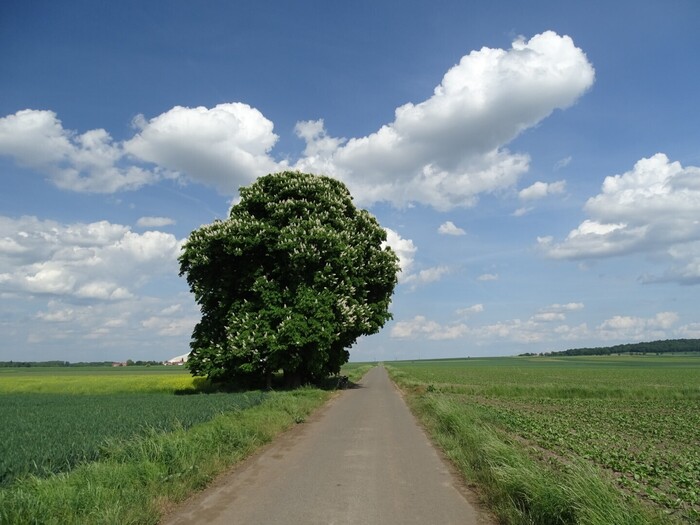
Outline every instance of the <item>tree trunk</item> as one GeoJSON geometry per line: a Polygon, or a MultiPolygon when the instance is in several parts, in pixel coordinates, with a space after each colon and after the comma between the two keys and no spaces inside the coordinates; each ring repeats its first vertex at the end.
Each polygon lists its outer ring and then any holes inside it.
{"type": "Polygon", "coordinates": [[[301,374],[299,371],[295,371],[291,372],[285,371],[284,373],[284,377],[285,387],[293,389],[301,387],[301,374]]]}

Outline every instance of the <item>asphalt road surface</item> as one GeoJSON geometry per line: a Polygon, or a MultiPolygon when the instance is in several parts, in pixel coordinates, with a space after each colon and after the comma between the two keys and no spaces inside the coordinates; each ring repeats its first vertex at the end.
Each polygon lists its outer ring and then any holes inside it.
{"type": "Polygon", "coordinates": [[[306,423],[300,424],[207,489],[176,509],[164,522],[169,525],[200,524],[253,524],[257,525],[292,524],[402,524],[485,524],[490,522],[466,498],[474,499],[464,489],[418,425],[383,367],[376,367],[368,372],[358,387],[343,392],[306,423]]]}

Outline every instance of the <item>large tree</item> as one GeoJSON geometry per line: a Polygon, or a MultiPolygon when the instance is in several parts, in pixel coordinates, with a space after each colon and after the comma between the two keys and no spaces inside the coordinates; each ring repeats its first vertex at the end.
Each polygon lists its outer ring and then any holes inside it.
{"type": "Polygon", "coordinates": [[[370,213],[355,207],[348,189],[339,181],[328,177],[291,172],[266,175],[240,191],[241,201],[231,208],[229,219],[203,226],[191,233],[180,258],[180,274],[184,275],[201,309],[202,319],[193,330],[189,367],[193,374],[205,375],[214,380],[269,384],[272,375],[281,370],[290,384],[316,381],[339,371],[349,357],[348,349],[360,336],[377,333],[391,316],[388,309],[399,271],[398,258],[386,244],[386,233],[370,213]]]}

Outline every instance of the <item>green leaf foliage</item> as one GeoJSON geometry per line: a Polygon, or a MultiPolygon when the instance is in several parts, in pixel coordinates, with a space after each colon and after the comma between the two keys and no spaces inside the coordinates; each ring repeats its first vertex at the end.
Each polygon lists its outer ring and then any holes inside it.
{"type": "Polygon", "coordinates": [[[388,309],[399,271],[398,258],[386,244],[386,233],[370,213],[356,208],[345,185],[332,178],[294,172],[285,172],[265,176],[240,191],[241,201],[232,208],[228,219],[203,226],[191,233],[180,258],[180,274],[185,275],[203,315],[193,332],[188,367],[194,375],[205,375],[216,381],[233,381],[239,384],[260,384],[281,369],[290,383],[313,382],[338,372],[349,356],[348,349],[359,336],[377,333],[391,316],[388,309]]]}

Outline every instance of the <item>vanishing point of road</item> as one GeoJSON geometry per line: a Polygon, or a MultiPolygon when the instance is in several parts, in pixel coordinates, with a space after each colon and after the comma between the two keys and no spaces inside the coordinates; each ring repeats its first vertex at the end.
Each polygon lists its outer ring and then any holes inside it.
{"type": "Polygon", "coordinates": [[[490,522],[467,499],[467,493],[416,422],[383,367],[375,367],[366,374],[358,387],[343,392],[306,422],[283,435],[272,444],[178,508],[164,522],[169,525],[202,524],[252,525],[297,524],[382,524],[485,524],[490,522]]]}

